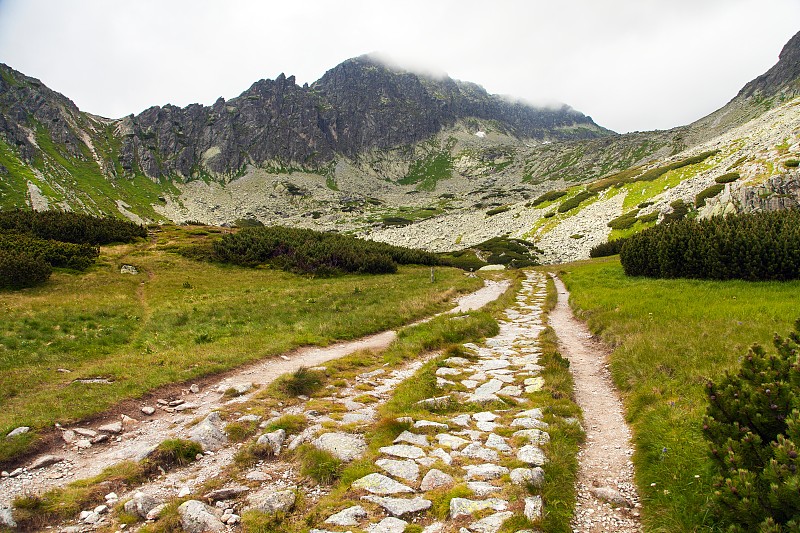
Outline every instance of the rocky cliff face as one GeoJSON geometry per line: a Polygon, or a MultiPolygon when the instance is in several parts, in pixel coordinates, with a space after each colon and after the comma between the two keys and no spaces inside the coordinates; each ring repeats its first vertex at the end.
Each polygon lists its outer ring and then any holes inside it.
{"type": "Polygon", "coordinates": [[[276,80],[260,80],[238,97],[226,102],[221,98],[211,107],[192,105],[182,109],[172,106],[150,108],[137,116],[123,119],[123,142],[120,158],[126,170],[133,171],[137,165],[149,177],[178,176],[185,179],[204,173],[233,176],[248,164],[275,163],[282,166],[318,170],[341,155],[351,158],[371,149],[386,149],[409,146],[427,139],[461,119],[472,117],[496,121],[511,134],[520,137],[544,139],[589,138],[610,134],[584,115],[566,106],[552,110],[511,102],[489,94],[478,86],[444,78],[439,80],[392,69],[368,57],[360,57],[345,62],[329,71],[310,87],[297,85],[294,77],[279,76],[276,80]]]}

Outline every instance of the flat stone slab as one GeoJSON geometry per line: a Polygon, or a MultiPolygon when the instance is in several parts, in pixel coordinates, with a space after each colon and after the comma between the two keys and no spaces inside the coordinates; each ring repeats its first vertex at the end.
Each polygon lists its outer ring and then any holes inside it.
{"type": "Polygon", "coordinates": [[[409,460],[380,459],[374,462],[379,467],[394,477],[400,478],[410,482],[414,482],[418,480],[420,473],[419,465],[413,461],[409,460]]]}
{"type": "Polygon", "coordinates": [[[394,517],[388,517],[375,524],[370,524],[366,529],[366,533],[403,533],[408,525],[408,522],[394,517]]]}
{"type": "Polygon", "coordinates": [[[492,432],[488,437],[485,443],[486,447],[502,452],[506,453],[510,453],[512,449],[508,444],[504,438],[492,432]]]}
{"type": "Polygon", "coordinates": [[[496,451],[487,448],[477,443],[472,442],[457,453],[467,458],[480,460],[488,462],[495,462],[499,461],[499,456],[496,451]]]}
{"type": "Polygon", "coordinates": [[[523,486],[527,485],[531,485],[538,488],[542,486],[544,482],[544,473],[543,469],[539,467],[533,468],[515,468],[510,472],[510,476],[512,483],[523,486]]]}
{"type": "Polygon", "coordinates": [[[494,422],[482,421],[476,423],[476,427],[480,430],[486,432],[492,432],[500,426],[500,425],[494,422]]]}
{"type": "Polygon", "coordinates": [[[325,523],[344,527],[349,526],[357,526],[362,521],[368,517],[368,514],[364,508],[358,505],[344,509],[325,520],[325,523]]]}
{"type": "Polygon", "coordinates": [[[438,459],[445,463],[448,466],[452,464],[452,456],[447,452],[441,448],[436,448],[430,452],[430,456],[438,459]]]}
{"type": "Polygon", "coordinates": [[[462,427],[468,427],[471,425],[470,416],[467,414],[461,414],[451,419],[451,422],[456,425],[462,427]]]}
{"type": "Polygon", "coordinates": [[[472,500],[464,498],[453,498],[450,502],[450,518],[453,519],[465,515],[472,515],[473,513],[487,509],[492,509],[496,511],[505,511],[508,507],[508,502],[498,498],[491,498],[483,500],[472,500]]]}
{"type": "Polygon", "coordinates": [[[500,418],[499,415],[489,411],[485,411],[483,412],[475,413],[471,416],[475,421],[482,422],[492,422],[497,419],[500,418]]]}
{"type": "Polygon", "coordinates": [[[415,446],[400,444],[394,445],[380,448],[379,451],[384,454],[407,459],[416,459],[425,457],[425,452],[420,448],[415,446]]]}
{"type": "Polygon", "coordinates": [[[442,362],[448,366],[465,366],[470,364],[470,361],[468,359],[460,357],[449,357],[442,362]]]}
{"type": "Polygon", "coordinates": [[[540,466],[546,463],[547,459],[543,450],[537,446],[531,445],[525,445],[517,451],[517,457],[519,460],[531,465],[540,466]]]}
{"type": "Polygon", "coordinates": [[[431,428],[447,430],[450,427],[446,424],[438,422],[425,420],[418,420],[412,425],[416,429],[431,428]]]}
{"type": "Polygon", "coordinates": [[[475,389],[475,396],[483,396],[497,393],[504,386],[503,382],[497,379],[492,379],[487,382],[481,385],[475,389]]]}
{"type": "Polygon", "coordinates": [[[415,513],[429,509],[432,505],[432,501],[419,497],[409,499],[374,496],[363,496],[362,500],[373,503],[381,507],[391,515],[397,517],[415,513]]]}
{"type": "Polygon", "coordinates": [[[484,481],[468,481],[466,487],[478,496],[482,498],[494,493],[501,491],[503,487],[496,486],[484,481]]]}
{"type": "Polygon", "coordinates": [[[464,467],[467,472],[465,479],[468,480],[486,480],[497,479],[509,473],[509,469],[505,467],[496,464],[486,463],[487,464],[475,465],[469,465],[464,467]]]}
{"type": "Polygon", "coordinates": [[[544,444],[549,443],[550,437],[548,433],[542,430],[538,429],[526,429],[524,430],[516,431],[513,435],[513,437],[521,437],[526,439],[532,444],[544,444]]]}
{"type": "Polygon", "coordinates": [[[523,417],[519,418],[515,418],[510,425],[512,427],[518,427],[526,429],[547,428],[547,424],[538,419],[529,417],[523,417]]]}
{"type": "Polygon", "coordinates": [[[453,376],[460,375],[463,371],[458,369],[446,367],[439,367],[435,373],[435,375],[440,377],[449,376],[453,376]]]}
{"type": "Polygon", "coordinates": [[[424,476],[420,485],[420,490],[425,491],[433,490],[437,488],[449,486],[455,484],[454,478],[448,474],[437,469],[431,469],[424,476]]]}
{"type": "Polygon", "coordinates": [[[372,473],[353,482],[351,486],[355,489],[360,490],[365,490],[373,494],[384,495],[388,495],[402,493],[414,493],[413,489],[382,474],[376,473],[372,473]]]}
{"type": "Polygon", "coordinates": [[[458,449],[470,443],[468,440],[452,435],[445,433],[436,435],[436,438],[440,446],[441,446],[457,450],[458,449]]]}
{"type": "Polygon", "coordinates": [[[349,462],[361,457],[365,452],[367,448],[366,443],[362,435],[339,432],[332,432],[330,433],[325,433],[316,438],[312,443],[317,448],[330,453],[339,459],[343,461],[349,462]]]}
{"type": "Polygon", "coordinates": [[[479,533],[497,533],[501,528],[503,523],[514,515],[514,513],[509,511],[505,511],[496,513],[471,524],[468,529],[472,532],[479,533]]]}
{"type": "Polygon", "coordinates": [[[408,431],[403,431],[398,437],[394,439],[393,443],[396,444],[403,443],[403,442],[419,446],[428,446],[428,436],[419,434],[412,433],[408,431]]]}

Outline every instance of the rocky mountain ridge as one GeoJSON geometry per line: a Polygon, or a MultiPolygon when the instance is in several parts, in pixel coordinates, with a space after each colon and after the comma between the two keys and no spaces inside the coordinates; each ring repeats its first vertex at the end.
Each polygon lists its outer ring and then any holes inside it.
{"type": "MultiPolygon", "coordinates": [[[[545,259],[553,261],[585,257],[591,244],[616,235],[605,224],[634,207],[649,215],[656,207],[637,208],[617,193],[643,196],[633,183],[595,192],[579,210],[553,213],[552,204],[532,205],[534,199],[549,191],[564,190],[572,198],[587,185],[626,172],[636,176],[721,144],[725,157],[717,155],[699,166],[667,172],[658,195],[650,189],[646,200],[660,206],[658,218],[671,212],[668,200],[688,182],[692,190],[726,173],[732,156],[755,169],[698,208],[702,211],[755,209],[764,192],[755,195],[748,189],[769,182],[783,199],[791,197],[782,181],[791,182],[792,168],[783,164],[795,157],[800,67],[800,32],[785,45],[776,66],[744,87],[725,107],[689,125],[669,130],[617,135],[596,125],[587,117],[569,108],[541,109],[487,94],[480,86],[446,78],[423,76],[388,67],[366,56],[346,61],[309,86],[298,86],[292,76],[256,82],[239,97],[209,105],[153,107],[138,115],[112,121],[81,112],[69,99],[3,65],[0,73],[0,209],[27,205],[38,209],[57,208],[116,214],[140,221],[197,221],[211,224],[276,223],[355,233],[381,240],[448,251],[503,234],[533,239],[547,250],[545,259]],[[778,112],[780,126],[770,132],[761,118],[778,112]],[[745,199],[714,208],[731,195],[745,199]]],[[[767,202],[767,207],[792,203],[784,200],[767,202]]]]}

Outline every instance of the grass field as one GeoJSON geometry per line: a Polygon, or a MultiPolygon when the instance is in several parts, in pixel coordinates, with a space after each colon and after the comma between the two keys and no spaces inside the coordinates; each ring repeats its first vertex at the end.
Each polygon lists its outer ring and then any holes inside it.
{"type": "Polygon", "coordinates": [[[623,396],[628,418],[634,431],[637,480],[644,508],[642,515],[647,531],[669,532],[714,530],[712,517],[707,514],[706,503],[711,493],[712,465],[707,459],[708,447],[700,432],[707,402],[703,388],[708,379],[718,380],[726,370],[735,370],[753,342],[770,347],[773,333],[787,334],[800,314],[800,282],[717,282],[693,280],[662,280],[625,277],[617,257],[588,262],[562,266],[563,279],[571,292],[571,303],[578,315],[587,320],[590,328],[614,348],[610,363],[613,377],[623,396]]]}
{"type": "MultiPolygon", "coordinates": [[[[97,266],[84,273],[57,272],[43,287],[15,292],[3,292],[0,301],[0,410],[0,436],[23,424],[38,429],[79,419],[101,412],[123,399],[134,398],[159,386],[211,374],[303,345],[324,345],[336,340],[353,338],[395,327],[446,308],[455,294],[477,288],[481,282],[455,269],[437,268],[436,282],[431,284],[429,267],[401,267],[397,275],[365,276],[354,275],[318,280],[266,269],[252,269],[197,262],[174,253],[174,248],[210,238],[218,229],[165,227],[156,232],[152,242],[103,248],[97,266]],[[137,266],[139,275],[119,274],[121,263],[137,266]],[[75,380],[101,377],[112,383],[82,383],[75,380]]],[[[0,463],[27,449],[36,438],[36,431],[12,440],[0,439],[0,463]]]]}

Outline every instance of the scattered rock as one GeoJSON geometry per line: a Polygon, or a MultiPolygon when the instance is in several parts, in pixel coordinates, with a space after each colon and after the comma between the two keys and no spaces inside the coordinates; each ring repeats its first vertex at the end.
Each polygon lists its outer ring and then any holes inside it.
{"type": "Polygon", "coordinates": [[[626,507],[630,508],[632,506],[631,502],[624,497],[619,491],[611,487],[592,487],[588,490],[597,498],[617,506],[626,507]]]}
{"type": "Polygon", "coordinates": [[[6,438],[13,438],[26,433],[30,431],[30,427],[26,426],[21,426],[16,428],[9,432],[6,436],[6,438]]]}
{"type": "Polygon", "coordinates": [[[3,505],[0,505],[0,527],[14,528],[18,527],[13,517],[12,509],[3,505]]]}
{"type": "Polygon", "coordinates": [[[413,425],[414,428],[417,429],[431,428],[445,430],[449,429],[449,426],[446,424],[432,421],[424,420],[417,420],[413,425]]]}
{"type": "Polygon", "coordinates": [[[226,500],[238,497],[240,495],[249,491],[249,487],[241,485],[228,487],[214,490],[204,495],[203,498],[207,500],[214,501],[226,500]]]}
{"type": "Polygon", "coordinates": [[[351,485],[353,489],[360,490],[365,490],[373,494],[388,495],[402,493],[414,493],[413,489],[388,477],[378,473],[372,473],[355,481],[351,485]]]}
{"type": "Polygon", "coordinates": [[[226,527],[218,517],[214,514],[212,509],[203,503],[197,500],[190,500],[185,502],[178,507],[178,511],[182,528],[187,533],[202,533],[224,531],[226,527]]]}
{"type": "Polygon", "coordinates": [[[261,435],[257,440],[257,444],[262,445],[268,445],[274,455],[279,455],[282,446],[286,438],[286,432],[283,428],[278,430],[261,435]]]}
{"type": "Polygon", "coordinates": [[[485,411],[473,414],[472,417],[475,421],[482,422],[492,422],[500,417],[492,412],[485,411]]]}
{"type": "Polygon", "coordinates": [[[420,485],[420,490],[427,491],[442,487],[450,486],[456,483],[453,477],[437,469],[431,469],[424,476],[420,485]]]}
{"type": "Polygon", "coordinates": [[[431,409],[443,408],[451,402],[451,398],[450,394],[445,396],[424,399],[416,402],[416,406],[417,405],[431,409]]]}
{"type": "Polygon", "coordinates": [[[267,488],[255,493],[251,493],[247,499],[251,508],[269,514],[283,513],[289,511],[294,505],[296,501],[296,493],[292,490],[275,491],[274,488],[267,488]]]}
{"type": "Polygon", "coordinates": [[[212,412],[202,421],[195,426],[190,432],[190,440],[199,443],[204,451],[216,451],[222,448],[228,440],[223,428],[224,424],[218,412],[212,412]]]}
{"type": "Polygon", "coordinates": [[[121,421],[116,421],[118,422],[114,422],[100,426],[98,429],[100,432],[112,434],[118,434],[122,433],[123,429],[123,425],[121,421]]]}
{"type": "Polygon", "coordinates": [[[64,461],[63,457],[48,454],[39,457],[30,464],[28,468],[30,470],[41,468],[64,461]]]}
{"type": "Polygon", "coordinates": [[[139,273],[138,269],[135,266],[127,264],[123,264],[120,268],[120,273],[123,274],[138,275],[139,273]]]}
{"type": "Polygon", "coordinates": [[[168,507],[168,503],[162,503],[154,507],[147,513],[146,518],[149,521],[154,521],[159,519],[164,510],[168,507]]]}
{"type": "Polygon", "coordinates": [[[452,423],[458,426],[465,427],[469,427],[471,423],[470,420],[470,416],[467,414],[461,414],[451,419],[452,423]]]}
{"type": "Polygon", "coordinates": [[[356,526],[363,520],[367,518],[368,514],[359,504],[345,509],[331,516],[325,520],[325,523],[344,527],[347,526],[356,526]]]}
{"type": "Polygon", "coordinates": [[[65,430],[64,432],[63,430],[61,436],[63,441],[68,444],[73,444],[77,439],[77,437],[74,431],[70,430],[65,430]]]}
{"type": "Polygon", "coordinates": [[[493,433],[491,433],[488,437],[485,444],[486,447],[497,450],[501,452],[509,453],[513,450],[508,444],[503,437],[493,433]]]}
{"type": "Polygon", "coordinates": [[[141,412],[149,416],[154,414],[156,409],[150,406],[145,406],[141,408],[141,412]]]}
{"type": "Polygon", "coordinates": [[[447,433],[442,433],[435,436],[438,442],[441,446],[456,450],[470,443],[471,442],[467,440],[447,433]]]}
{"type": "Polygon", "coordinates": [[[493,493],[501,491],[503,487],[496,486],[484,481],[468,481],[467,484],[467,488],[473,492],[477,496],[483,498],[493,493]]]}
{"type": "Polygon", "coordinates": [[[154,496],[138,491],[137,491],[129,501],[125,502],[124,507],[125,512],[144,519],[152,509],[163,502],[158,500],[154,496]]]}
{"type": "Polygon", "coordinates": [[[361,457],[365,452],[367,447],[363,435],[338,432],[332,432],[321,435],[311,443],[319,449],[329,452],[340,460],[348,462],[361,457]]]}
{"type": "Polygon", "coordinates": [[[267,481],[272,479],[270,475],[266,473],[259,470],[254,470],[246,474],[245,478],[250,481],[267,481]]]}
{"type": "Polygon", "coordinates": [[[517,431],[512,435],[515,437],[521,437],[525,438],[532,444],[540,445],[549,443],[550,437],[548,433],[539,429],[528,429],[524,430],[517,431]]]}
{"type": "Polygon", "coordinates": [[[229,393],[227,391],[232,391],[236,395],[240,395],[244,394],[248,392],[252,389],[253,385],[251,382],[246,382],[226,383],[222,382],[217,388],[217,392],[221,394],[229,393]]]}
{"type": "Polygon", "coordinates": [[[200,389],[199,385],[195,384],[192,384],[189,389],[191,393],[196,394],[200,393],[200,389]]]}
{"type": "Polygon", "coordinates": [[[430,452],[431,456],[439,459],[443,462],[448,466],[452,464],[452,459],[451,455],[441,448],[437,448],[430,452]]]}
{"type": "Polygon", "coordinates": [[[466,446],[459,452],[455,452],[465,457],[490,462],[495,462],[499,461],[499,456],[496,451],[486,448],[479,444],[473,442],[466,446]]]}

